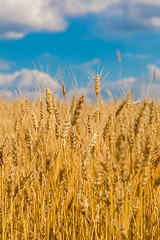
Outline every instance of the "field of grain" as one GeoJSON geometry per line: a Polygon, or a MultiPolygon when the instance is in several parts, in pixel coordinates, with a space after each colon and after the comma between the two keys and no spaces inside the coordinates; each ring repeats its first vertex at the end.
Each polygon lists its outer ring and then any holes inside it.
{"type": "MultiPolygon", "coordinates": [[[[159,165],[160,159],[160,104],[152,100],[143,100],[139,102],[134,102],[129,91],[125,98],[116,102],[112,101],[106,103],[99,99],[96,104],[85,102],[85,94],[79,98],[73,97],[71,104],[65,100],[65,87],[61,85],[65,101],[59,101],[47,87],[44,97],[38,98],[35,102],[31,102],[27,99],[14,100],[6,103],[2,98],[0,102],[0,239],[7,240],[52,239],[56,240],[99,239],[115,240],[120,239],[133,239],[156,240],[160,239],[160,169],[159,165]]],[[[99,93],[99,87],[97,82],[96,94],[98,99],[99,93]]]]}

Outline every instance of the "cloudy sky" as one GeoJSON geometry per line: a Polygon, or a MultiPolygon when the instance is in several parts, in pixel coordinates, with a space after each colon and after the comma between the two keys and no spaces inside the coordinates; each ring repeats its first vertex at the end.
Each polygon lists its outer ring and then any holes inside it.
{"type": "Polygon", "coordinates": [[[49,85],[53,88],[60,89],[60,83],[65,80],[68,89],[72,89],[72,84],[76,79],[79,87],[85,89],[91,76],[88,70],[95,72],[100,71],[104,67],[102,76],[107,75],[106,82],[103,89],[103,95],[109,90],[116,93],[121,92],[128,87],[141,88],[141,90],[148,91],[148,87],[153,76],[153,71],[156,71],[156,84],[151,88],[158,89],[160,80],[160,0],[44,0],[6,0],[4,1],[0,0],[0,90],[7,93],[12,94],[15,90],[20,89],[31,93],[35,82],[42,85],[49,85]],[[121,63],[118,62],[117,55],[117,51],[120,51],[121,57],[121,63]],[[59,79],[59,83],[55,82],[59,79]],[[122,89],[119,88],[123,85],[122,89]]]}

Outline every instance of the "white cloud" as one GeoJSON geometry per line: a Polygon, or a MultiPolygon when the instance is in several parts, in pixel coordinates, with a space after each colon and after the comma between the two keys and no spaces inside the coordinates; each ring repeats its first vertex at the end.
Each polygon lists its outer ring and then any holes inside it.
{"type": "Polygon", "coordinates": [[[130,77],[128,78],[124,78],[120,81],[123,82],[128,83],[132,83],[136,81],[136,78],[134,77],[130,77]]]}
{"type": "Polygon", "coordinates": [[[159,30],[160,26],[160,0],[137,0],[133,1],[115,0],[44,0],[26,0],[28,1],[20,0],[0,0],[0,39],[20,39],[31,32],[50,31],[52,32],[65,30],[69,24],[69,19],[78,16],[82,16],[91,13],[96,15],[94,26],[98,20],[102,23],[97,26],[103,25],[105,29],[110,30],[119,29],[117,30],[133,31],[139,29],[144,30],[142,29],[154,28],[159,30]]]}
{"type": "Polygon", "coordinates": [[[9,70],[10,68],[10,63],[4,60],[5,59],[0,59],[0,70],[9,70]]]}
{"type": "Polygon", "coordinates": [[[145,54],[136,54],[136,55],[132,53],[128,52],[127,53],[123,53],[122,56],[123,58],[127,58],[136,57],[136,58],[141,60],[145,60],[150,58],[150,56],[145,54]]]}
{"type": "Polygon", "coordinates": [[[156,99],[160,99],[159,95],[160,89],[160,67],[156,67],[158,66],[152,64],[148,64],[146,67],[148,71],[147,74],[143,77],[136,77],[123,78],[123,79],[110,82],[107,82],[103,90],[107,93],[108,89],[114,96],[114,97],[121,96],[123,96],[127,94],[128,90],[131,90],[131,94],[133,97],[134,98],[142,99],[145,97],[151,98],[150,97],[150,96],[154,97],[156,99]],[[153,73],[155,71],[156,76],[156,80],[157,81],[153,82],[153,73]]]}
{"type": "Polygon", "coordinates": [[[120,3],[120,0],[85,0],[60,0],[61,4],[63,1],[64,5],[64,12],[65,12],[70,15],[79,15],[89,13],[89,12],[94,13],[99,13],[103,11],[108,7],[115,4],[120,3]]]}
{"type": "Polygon", "coordinates": [[[121,4],[113,5],[107,9],[106,10],[106,26],[107,30],[121,30],[130,32],[133,31],[133,32],[139,30],[141,31],[146,30],[152,30],[154,29],[159,30],[160,26],[160,1],[158,0],[145,0],[125,1],[121,0],[121,4]],[[118,8],[120,13],[122,14],[117,14],[118,8]],[[113,12],[115,8],[117,11],[113,12]],[[111,12],[113,13],[111,16],[110,13],[111,12]],[[109,13],[109,19],[108,16],[108,11],[109,13]]]}
{"type": "Polygon", "coordinates": [[[12,31],[8,31],[10,32],[7,32],[0,34],[0,39],[19,39],[23,38],[25,34],[24,33],[20,33],[12,31]]]}
{"type": "Polygon", "coordinates": [[[124,58],[129,58],[133,57],[133,54],[129,52],[125,53],[123,53],[122,56],[124,58]]]}
{"type": "Polygon", "coordinates": [[[155,27],[160,28],[160,17],[154,17],[150,19],[151,26],[152,25],[155,27]]]}
{"type": "Polygon", "coordinates": [[[107,82],[106,85],[110,91],[111,90],[114,91],[115,89],[119,89],[125,86],[127,88],[131,87],[131,86],[135,81],[136,83],[136,78],[134,77],[130,77],[121,79],[111,82],[107,82]]]}
{"type": "Polygon", "coordinates": [[[140,97],[140,92],[141,92],[140,88],[142,83],[142,79],[140,78],[130,77],[127,77],[113,81],[111,81],[107,82],[102,90],[107,93],[109,90],[113,95],[115,97],[119,97],[124,96],[122,97],[126,96],[129,90],[131,91],[131,95],[133,92],[135,98],[136,97],[140,97]]]}
{"type": "Polygon", "coordinates": [[[120,0],[75,0],[33,0],[35,1],[29,0],[25,1],[21,0],[6,0],[4,1],[0,0],[0,6],[1,4],[0,13],[0,38],[21,38],[27,34],[27,33],[41,31],[45,30],[52,31],[61,31],[67,28],[68,23],[67,18],[72,16],[83,15],[89,13],[99,13],[105,10],[109,6],[120,2],[120,0]]]}
{"type": "Polygon", "coordinates": [[[142,54],[138,54],[137,53],[136,58],[143,60],[149,59],[151,57],[148,55],[142,54]]]}
{"type": "Polygon", "coordinates": [[[147,5],[145,4],[152,5],[160,5],[160,1],[158,0],[134,0],[134,2],[138,4],[142,4],[147,5]]]}
{"type": "Polygon", "coordinates": [[[54,90],[59,90],[60,88],[60,86],[55,78],[53,78],[48,74],[40,72],[36,70],[23,69],[19,71],[15,71],[14,73],[10,74],[8,74],[0,73],[0,88],[7,91],[8,90],[20,89],[23,90],[33,90],[36,85],[37,89],[39,86],[42,90],[43,87],[48,87],[54,90]]]}

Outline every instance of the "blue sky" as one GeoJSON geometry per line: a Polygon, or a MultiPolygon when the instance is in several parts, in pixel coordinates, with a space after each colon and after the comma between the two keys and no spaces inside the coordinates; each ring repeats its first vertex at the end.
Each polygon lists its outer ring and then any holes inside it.
{"type": "Polygon", "coordinates": [[[89,68],[95,71],[100,71],[104,65],[103,77],[107,73],[106,83],[103,88],[102,94],[104,98],[108,89],[115,95],[127,88],[132,88],[134,93],[137,88],[146,91],[152,89],[154,93],[159,88],[160,74],[160,1],[158,0],[88,0],[30,0],[26,1],[18,0],[7,0],[4,2],[0,1],[1,5],[0,14],[0,90],[11,96],[15,90],[19,89],[28,94],[33,94],[35,80],[40,84],[50,84],[52,88],[59,90],[61,81],[65,80],[69,97],[73,92],[72,83],[76,77],[79,86],[82,90],[86,89],[89,81],[88,76],[91,77],[88,72],[89,68]],[[156,71],[156,84],[150,87],[149,83],[152,79],[153,71],[156,71]],[[121,54],[121,64],[117,59],[117,49],[121,54]],[[58,84],[55,80],[60,79],[58,84]]]}

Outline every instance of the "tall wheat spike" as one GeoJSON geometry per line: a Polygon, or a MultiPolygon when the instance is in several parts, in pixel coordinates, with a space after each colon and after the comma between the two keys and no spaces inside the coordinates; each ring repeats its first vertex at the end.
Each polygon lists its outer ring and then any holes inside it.
{"type": "Polygon", "coordinates": [[[53,108],[52,104],[51,93],[49,89],[47,88],[45,92],[46,94],[46,101],[47,111],[49,114],[50,116],[52,114],[53,108]]]}
{"type": "Polygon", "coordinates": [[[66,99],[66,90],[63,82],[62,84],[62,91],[64,98],[65,101],[66,99]]]}

